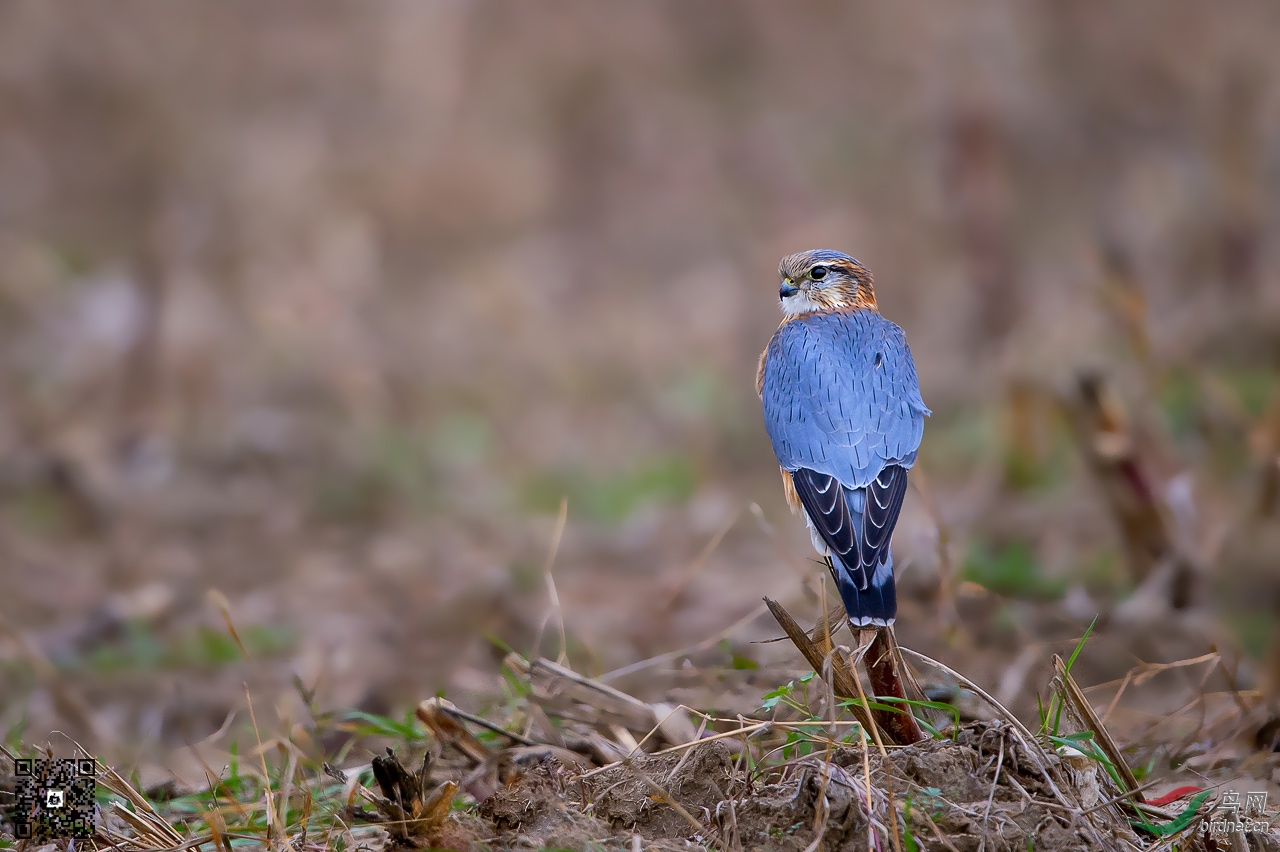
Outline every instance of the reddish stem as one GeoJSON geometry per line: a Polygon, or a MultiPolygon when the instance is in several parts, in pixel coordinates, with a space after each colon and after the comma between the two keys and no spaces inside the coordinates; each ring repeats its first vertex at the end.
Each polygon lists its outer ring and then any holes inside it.
{"type": "Polygon", "coordinates": [[[878,628],[864,659],[874,697],[897,699],[893,703],[895,710],[872,710],[873,717],[881,730],[887,732],[890,739],[901,745],[908,745],[925,739],[908,705],[886,628],[878,628]]]}

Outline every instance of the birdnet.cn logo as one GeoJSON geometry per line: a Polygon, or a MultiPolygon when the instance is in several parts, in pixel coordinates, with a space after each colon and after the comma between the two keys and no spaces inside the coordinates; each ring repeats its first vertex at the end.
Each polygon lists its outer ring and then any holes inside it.
{"type": "Polygon", "coordinates": [[[95,828],[94,813],[96,786],[96,762],[95,758],[53,759],[18,758],[14,762],[15,792],[14,831],[16,839],[50,840],[64,838],[91,839],[95,828]]]}
{"type": "Polygon", "coordinates": [[[1265,818],[1267,791],[1248,792],[1242,805],[1239,793],[1234,791],[1223,791],[1208,819],[1200,822],[1200,833],[1228,834],[1263,833],[1271,831],[1270,821],[1265,818]]]}

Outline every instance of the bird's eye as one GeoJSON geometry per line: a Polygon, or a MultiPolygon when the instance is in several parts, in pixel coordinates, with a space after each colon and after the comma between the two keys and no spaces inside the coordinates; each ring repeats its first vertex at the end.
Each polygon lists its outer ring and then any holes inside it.
{"type": "Polygon", "coordinates": [[[809,276],[812,280],[816,281],[821,280],[826,277],[828,270],[827,266],[817,265],[810,271],[809,276]]]}

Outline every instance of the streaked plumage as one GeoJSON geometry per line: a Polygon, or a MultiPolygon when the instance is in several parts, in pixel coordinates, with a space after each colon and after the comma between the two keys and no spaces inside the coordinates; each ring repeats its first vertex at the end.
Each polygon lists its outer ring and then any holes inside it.
{"type": "Polygon", "coordinates": [[[890,543],[906,491],[907,470],[914,464],[928,410],[921,399],[914,363],[901,328],[878,314],[871,274],[854,259],[837,251],[819,250],[788,256],[780,264],[780,300],[786,316],[761,357],[757,378],[767,430],[782,471],[788,502],[805,516],[816,550],[831,559],[833,574],[852,623],[859,626],[891,624],[897,612],[890,543]]]}

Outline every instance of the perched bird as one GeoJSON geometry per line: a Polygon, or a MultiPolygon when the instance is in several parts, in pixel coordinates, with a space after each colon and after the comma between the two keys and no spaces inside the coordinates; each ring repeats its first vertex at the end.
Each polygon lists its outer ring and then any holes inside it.
{"type": "Polygon", "coordinates": [[[785,317],[760,357],[757,378],[766,427],[782,471],[785,495],[793,510],[805,516],[814,546],[827,560],[852,625],[860,628],[892,625],[897,609],[890,542],[907,487],[907,472],[915,462],[928,410],[921,397],[914,363],[902,329],[878,313],[871,273],[854,258],[833,250],[812,250],[788,256],[781,261],[779,299],[785,317]]]}

